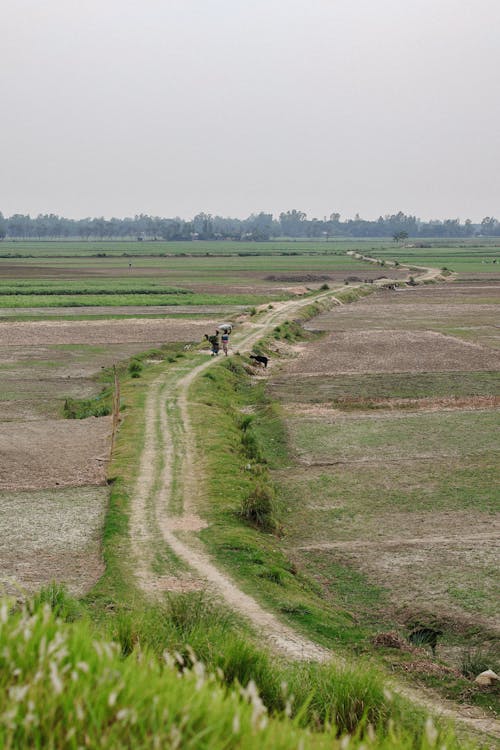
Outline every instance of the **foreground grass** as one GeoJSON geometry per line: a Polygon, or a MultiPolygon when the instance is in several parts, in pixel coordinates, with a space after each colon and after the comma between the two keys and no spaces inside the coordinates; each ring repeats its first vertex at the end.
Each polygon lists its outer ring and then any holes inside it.
{"type": "MultiPolygon", "coordinates": [[[[315,667],[296,671],[292,685],[279,685],[282,709],[268,710],[253,682],[225,687],[221,670],[213,674],[188,650],[186,654],[164,652],[159,659],[150,651],[137,648],[126,655],[117,643],[98,637],[86,620],[62,623],[41,598],[26,609],[14,612],[5,601],[0,608],[0,743],[3,748],[77,748],[81,747],[128,748],[190,747],[196,748],[345,748],[348,742],[340,737],[351,731],[349,747],[366,747],[392,750],[397,748],[426,750],[439,744],[451,750],[474,746],[470,743],[458,743],[451,734],[414,717],[412,726],[404,729],[398,720],[398,702],[384,693],[374,678],[351,671],[341,676],[333,669],[315,667]],[[316,686],[303,703],[304,694],[311,686],[312,678],[316,686]]],[[[68,619],[64,599],[56,595],[49,600],[53,608],[68,619]]]]}

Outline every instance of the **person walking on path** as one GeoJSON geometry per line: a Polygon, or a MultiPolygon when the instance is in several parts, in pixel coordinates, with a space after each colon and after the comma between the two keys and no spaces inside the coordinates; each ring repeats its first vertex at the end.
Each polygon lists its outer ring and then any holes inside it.
{"type": "Polygon", "coordinates": [[[220,344],[220,336],[217,328],[215,335],[211,335],[205,334],[205,337],[209,342],[211,346],[211,356],[217,356],[219,352],[220,344]]]}
{"type": "Polygon", "coordinates": [[[221,342],[223,351],[226,357],[227,356],[228,356],[229,332],[227,328],[222,330],[221,337],[221,342]]]}

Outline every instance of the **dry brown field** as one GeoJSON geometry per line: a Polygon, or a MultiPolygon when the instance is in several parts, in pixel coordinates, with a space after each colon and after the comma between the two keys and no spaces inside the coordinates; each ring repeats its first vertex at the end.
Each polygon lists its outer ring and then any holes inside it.
{"type": "MultiPolygon", "coordinates": [[[[47,320],[32,322],[15,322],[4,319],[0,324],[0,545],[1,583],[8,592],[19,595],[34,591],[53,580],[66,583],[73,594],[82,595],[93,585],[103,570],[100,541],[107,499],[106,470],[109,451],[110,417],[69,420],[61,418],[65,398],[91,398],[101,390],[98,376],[102,368],[127,359],[137,353],[167,342],[197,342],[221,319],[211,314],[203,320],[176,319],[78,320],[47,320]]],[[[58,314],[66,314],[63,307],[58,314]]]]}
{"type": "Polygon", "coordinates": [[[5,593],[19,597],[35,592],[52,581],[64,582],[75,595],[83,595],[93,586],[103,572],[103,564],[101,550],[101,534],[107,500],[107,488],[94,485],[63,489],[53,488],[32,492],[0,491],[0,586],[5,593]]]}
{"type": "Polygon", "coordinates": [[[55,321],[13,322],[3,323],[0,327],[0,346],[31,346],[77,344],[91,345],[100,344],[136,344],[142,346],[144,350],[155,344],[180,341],[200,341],[205,331],[217,324],[217,317],[204,321],[156,319],[143,320],[139,319],[96,321],[55,321]]]}
{"type": "Polygon", "coordinates": [[[428,285],[400,292],[378,292],[350,305],[340,306],[310,322],[311,329],[326,331],[322,337],[294,347],[294,358],[272,369],[268,386],[271,394],[282,401],[292,465],[274,474],[287,511],[285,537],[288,550],[298,567],[314,577],[326,597],[348,604],[356,621],[405,630],[414,622],[440,625],[445,632],[437,654],[457,662],[456,638],[474,630],[473,643],[486,642],[500,632],[497,605],[500,593],[497,573],[499,561],[500,354],[498,350],[500,287],[499,283],[428,285]]]}
{"type": "Polygon", "coordinates": [[[455,337],[432,331],[417,331],[395,330],[378,328],[374,330],[355,330],[332,333],[316,343],[305,346],[298,358],[287,367],[287,376],[311,377],[357,373],[438,372],[477,370],[494,370],[500,368],[500,353],[475,343],[463,341],[455,337]]]}

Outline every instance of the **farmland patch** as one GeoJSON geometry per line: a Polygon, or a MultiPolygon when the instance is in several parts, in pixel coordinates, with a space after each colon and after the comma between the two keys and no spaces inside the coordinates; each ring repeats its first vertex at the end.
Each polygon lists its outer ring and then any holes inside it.
{"type": "Polygon", "coordinates": [[[141,344],[144,350],[155,343],[182,341],[201,341],[208,326],[217,325],[218,319],[199,321],[188,320],[148,319],[132,319],[130,320],[94,321],[49,321],[4,323],[0,327],[0,346],[10,345],[35,346],[69,344],[121,344],[134,343],[141,344]]]}
{"type": "Polygon", "coordinates": [[[0,468],[0,491],[6,490],[35,489],[58,486],[70,486],[98,484],[104,484],[109,447],[110,418],[105,417],[80,420],[42,420],[26,422],[9,422],[3,424],[0,434],[0,453],[2,457],[0,468]]]}
{"type": "Polygon", "coordinates": [[[349,374],[409,372],[413,373],[430,372],[495,370],[500,368],[500,352],[433,331],[385,330],[356,330],[333,333],[314,343],[303,346],[301,355],[286,367],[287,377],[349,374]]]}
{"type": "Polygon", "coordinates": [[[67,585],[71,593],[80,597],[90,589],[103,572],[100,540],[107,500],[107,487],[83,486],[77,488],[53,489],[34,492],[0,492],[0,584],[7,593],[17,596],[21,593],[33,592],[55,580],[67,585]]]}
{"type": "Polygon", "coordinates": [[[499,284],[491,282],[435,285],[394,292],[378,292],[352,304],[334,308],[310,321],[309,328],[327,333],[294,347],[294,357],[272,370],[266,391],[279,400],[287,430],[290,467],[272,472],[284,509],[284,545],[299,570],[315,579],[329,602],[347,605],[357,621],[376,627],[400,628],[413,621],[442,622],[452,633],[472,628],[486,641],[498,627],[495,609],[498,598],[498,492],[500,365],[498,342],[499,284]]]}
{"type": "Polygon", "coordinates": [[[313,419],[290,417],[288,423],[292,449],[298,460],[308,464],[323,462],[365,462],[377,460],[382,466],[388,461],[404,459],[410,461],[423,458],[472,456],[488,451],[500,453],[500,423],[498,411],[418,412],[408,414],[390,413],[367,416],[334,415],[330,418],[319,418],[313,419]]]}
{"type": "Polygon", "coordinates": [[[369,407],[383,402],[388,406],[390,400],[455,399],[494,398],[500,396],[500,374],[496,371],[472,371],[401,373],[378,373],[334,376],[309,374],[287,377],[286,369],[273,378],[269,385],[270,393],[285,403],[308,404],[323,404],[327,403],[347,407],[369,407]]]}

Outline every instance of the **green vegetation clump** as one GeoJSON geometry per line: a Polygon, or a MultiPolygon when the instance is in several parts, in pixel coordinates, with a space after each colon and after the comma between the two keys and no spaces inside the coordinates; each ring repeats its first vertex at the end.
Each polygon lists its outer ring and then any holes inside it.
{"type": "Polygon", "coordinates": [[[293,343],[304,339],[307,335],[299,321],[286,321],[285,322],[274,328],[273,335],[274,339],[279,340],[283,340],[289,343],[293,343]]]}
{"type": "Polygon", "coordinates": [[[269,482],[265,484],[261,481],[255,485],[247,496],[243,499],[240,512],[241,517],[264,531],[277,531],[279,527],[279,523],[277,519],[277,508],[276,497],[273,489],[269,482]]]}
{"type": "Polygon", "coordinates": [[[104,389],[99,395],[92,399],[75,399],[69,398],[65,399],[63,406],[63,414],[65,418],[74,419],[84,419],[90,417],[101,417],[111,415],[111,393],[110,389],[104,389]]]}
{"type": "Polygon", "coordinates": [[[138,359],[132,359],[128,366],[128,372],[132,378],[139,378],[143,369],[143,363],[138,359]]]}
{"type": "Polygon", "coordinates": [[[453,750],[459,747],[454,737],[438,727],[425,724],[425,717],[396,696],[388,695],[378,674],[368,666],[340,668],[332,665],[286,665],[270,657],[240,637],[228,638],[227,623],[219,622],[219,637],[211,646],[211,663],[203,663],[191,646],[171,652],[164,639],[166,627],[196,638],[214,615],[214,607],[207,609],[202,599],[180,598],[142,624],[123,621],[116,627],[121,635],[120,643],[102,637],[85,618],[67,624],[55,617],[54,601],[39,601],[17,611],[4,601],[0,607],[0,745],[13,750],[29,747],[73,748],[96,747],[112,750],[120,746],[147,750],[159,747],[188,747],[201,750],[305,747],[338,750],[347,744],[339,738],[350,733],[349,747],[367,746],[376,750],[427,750],[438,742],[453,750]]]}

